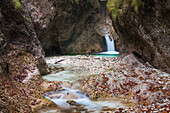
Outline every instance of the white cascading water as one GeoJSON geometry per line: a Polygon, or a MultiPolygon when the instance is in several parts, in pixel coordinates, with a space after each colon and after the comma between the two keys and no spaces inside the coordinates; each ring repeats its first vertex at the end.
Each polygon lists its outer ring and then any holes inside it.
{"type": "Polygon", "coordinates": [[[98,110],[96,109],[101,110],[102,108],[103,107],[94,103],[83,93],[79,90],[70,89],[66,88],[66,89],[62,91],[52,92],[50,93],[53,94],[59,94],[62,96],[58,98],[57,97],[55,98],[50,98],[48,94],[48,93],[44,95],[46,98],[52,101],[62,108],[63,106],[63,108],[67,108],[71,107],[67,102],[68,100],[72,100],[79,104],[84,105],[90,109],[94,109],[98,110]],[[64,99],[64,95],[65,96],[69,94],[72,94],[76,96],[77,98],[78,99],[74,99],[70,97],[71,98],[64,99]]]}
{"type": "Polygon", "coordinates": [[[114,40],[112,36],[111,37],[112,40],[109,39],[111,38],[107,35],[105,35],[105,38],[107,47],[107,51],[106,52],[96,53],[99,54],[119,54],[119,52],[115,51],[115,47],[114,40]]]}
{"type": "Polygon", "coordinates": [[[105,38],[107,47],[107,51],[115,51],[115,47],[113,37],[111,36],[112,39],[109,39],[111,38],[107,35],[105,35],[105,38]]]}

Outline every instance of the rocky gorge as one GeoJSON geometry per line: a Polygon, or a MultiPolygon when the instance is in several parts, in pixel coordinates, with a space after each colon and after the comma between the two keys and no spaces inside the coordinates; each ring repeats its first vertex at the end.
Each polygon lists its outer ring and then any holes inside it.
{"type": "Polygon", "coordinates": [[[47,1],[43,0],[37,1],[35,0],[31,2],[28,2],[28,5],[31,11],[31,16],[33,20],[33,23],[43,47],[46,52],[47,55],[64,54],[78,54],[94,52],[100,52],[105,50],[104,41],[104,39],[97,33],[95,29],[95,25],[99,22],[101,17],[99,4],[97,0],[92,1],[88,1],[84,0],[79,2],[75,2],[74,0],[66,0],[58,1],[60,0],[54,1],[47,1]]]}
{"type": "MultiPolygon", "coordinates": [[[[62,78],[61,87],[65,88],[64,91],[67,91],[67,88],[74,89],[79,89],[87,95],[92,101],[98,100],[98,101],[109,98],[111,100],[111,98],[115,98],[123,99],[126,106],[130,105],[128,108],[122,105],[116,108],[113,103],[110,107],[105,106],[100,110],[96,112],[129,112],[127,113],[136,112],[169,112],[169,101],[168,97],[169,93],[169,74],[161,71],[154,68],[150,65],[144,65],[137,60],[134,56],[129,55],[125,57],[122,61],[118,61],[117,59],[112,57],[108,58],[101,57],[95,56],[83,56],[79,55],[77,56],[69,56],[53,57],[46,59],[47,63],[51,65],[48,66],[52,66],[52,70],[60,69],[61,68],[65,70],[70,70],[77,73],[79,75],[73,76],[70,73],[70,78],[66,77],[64,79],[64,73],[57,74],[50,74],[42,78],[52,81],[55,80],[61,80],[60,76],[63,76],[62,78]],[[61,60],[63,60],[56,64],[54,63],[61,60]],[[60,68],[57,66],[62,66],[60,68]]],[[[56,93],[52,92],[48,94],[51,99],[55,99],[59,98],[58,95],[61,95],[61,93],[56,93]]],[[[77,99],[75,99],[75,95],[71,98],[69,98],[68,103],[76,103],[77,99]]],[[[89,112],[86,106],[84,110],[84,107],[81,112],[85,111],[89,112]]],[[[118,101],[114,100],[114,104],[118,101]]],[[[113,101],[108,101],[111,103],[113,101]]]]}
{"type": "Polygon", "coordinates": [[[155,0],[151,1],[143,0],[131,0],[133,1],[123,0],[118,1],[116,0],[110,0],[111,5],[108,2],[108,8],[109,6],[110,10],[114,23],[113,25],[119,37],[121,44],[121,46],[119,58],[121,59],[125,57],[127,55],[131,54],[135,55],[138,60],[144,63],[148,62],[156,68],[160,69],[169,73],[170,71],[169,66],[170,68],[170,47],[169,49],[170,41],[170,25],[168,24],[170,21],[170,17],[169,10],[170,2],[169,0],[165,1],[161,1],[155,0]]]}
{"type": "MultiPolygon", "coordinates": [[[[71,105],[72,109],[62,109],[49,98],[45,98],[46,95],[57,99],[62,95],[50,95],[54,92],[67,90],[66,88],[81,90],[89,99],[93,100],[118,97],[133,105],[125,108],[124,109],[123,105],[116,108],[111,106],[110,108],[104,107],[97,112],[160,112],[168,113],[170,104],[169,95],[170,83],[169,85],[170,51],[170,23],[169,12],[170,1],[161,1],[155,0],[151,1],[143,0],[109,0],[105,1],[95,0],[22,0],[0,0],[0,88],[0,112],[4,113],[13,112],[29,113],[34,112],[38,112],[45,113],[44,109],[56,110],[57,113],[70,112],[91,112],[83,105],[77,103],[73,100],[79,98],[74,95],[68,93],[63,99],[70,98],[66,103],[71,105]],[[110,57],[97,57],[89,54],[107,50],[106,49],[103,30],[108,26],[108,34],[113,36],[116,41],[116,47],[120,53],[118,58],[110,57]],[[54,74],[69,70],[80,74],[77,78],[73,78],[65,81],[55,80],[50,81],[41,75],[54,74]],[[46,56],[57,55],[65,55],[67,54],[86,54],[77,56],[58,56],[45,59],[46,56]],[[107,3],[108,13],[106,8],[107,3]],[[68,65],[63,67],[61,65],[68,65]]],[[[62,80],[65,78],[60,74],[62,80]]],[[[68,77],[72,76],[70,73],[68,77]]]]}

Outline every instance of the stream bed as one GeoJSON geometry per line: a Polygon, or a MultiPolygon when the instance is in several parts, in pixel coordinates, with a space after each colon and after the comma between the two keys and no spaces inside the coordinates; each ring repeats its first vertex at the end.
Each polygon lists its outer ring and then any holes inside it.
{"type": "MultiPolygon", "coordinates": [[[[114,111],[119,108],[126,108],[134,106],[134,104],[125,102],[123,98],[118,97],[110,98],[103,98],[95,100],[92,101],[91,99],[78,89],[81,87],[81,81],[79,84],[76,88],[72,86],[70,87],[65,87],[64,85],[62,90],[58,90],[55,92],[48,92],[44,94],[45,97],[50,100],[57,104],[62,113],[70,113],[74,112],[79,111],[86,113],[98,113],[104,110],[113,111],[114,111]]],[[[64,57],[60,58],[54,57],[56,58],[47,58],[47,63],[49,66],[49,67],[53,69],[52,73],[42,77],[48,81],[58,81],[67,82],[71,84],[72,85],[78,81],[87,78],[91,73],[91,71],[83,66],[83,63],[79,64],[69,61],[67,62],[64,57]],[[61,59],[65,59],[59,63],[55,63],[58,61],[63,60],[61,59]],[[56,69],[59,70],[61,71],[56,71],[56,69]],[[69,62],[71,64],[66,64],[69,62]]],[[[58,112],[54,109],[52,109],[48,110],[42,111],[42,113],[54,113],[58,112]]],[[[94,67],[95,69],[95,66],[90,65],[92,69],[94,67]]],[[[85,61],[88,60],[92,60],[90,59],[84,59],[85,61]]],[[[98,60],[102,58],[98,57],[97,57],[98,60]]],[[[74,57],[76,59],[80,59],[75,57],[74,57]]],[[[73,59],[71,58],[71,60],[75,60],[73,59]]],[[[97,62],[100,64],[102,63],[97,62]]],[[[84,63],[84,64],[88,65],[85,63],[84,63]]],[[[106,66],[105,63],[104,66],[106,66]]],[[[103,66],[99,67],[102,68],[102,67],[103,66]]]]}

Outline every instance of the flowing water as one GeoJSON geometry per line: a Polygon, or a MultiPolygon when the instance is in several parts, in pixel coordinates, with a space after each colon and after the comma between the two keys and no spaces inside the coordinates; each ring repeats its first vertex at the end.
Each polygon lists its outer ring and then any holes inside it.
{"type": "Polygon", "coordinates": [[[86,109],[87,108],[89,110],[101,110],[102,106],[98,105],[93,102],[83,93],[80,90],[76,89],[70,89],[66,88],[66,89],[60,91],[47,93],[46,92],[45,97],[54,102],[59,106],[60,106],[60,108],[68,109],[72,107],[71,106],[68,101],[71,100],[71,102],[76,103],[76,104],[74,105],[76,106],[77,103],[77,105],[84,105],[86,109]]]}
{"type": "MultiPolygon", "coordinates": [[[[62,113],[72,112],[70,111],[74,112],[74,109],[72,108],[80,109],[81,112],[100,113],[100,110],[101,112],[103,108],[125,108],[132,107],[133,105],[132,103],[128,103],[126,102],[121,98],[115,98],[117,97],[111,98],[107,98],[99,99],[95,101],[91,101],[86,95],[79,90],[77,89],[70,89],[66,88],[66,89],[60,91],[54,92],[49,92],[44,94],[46,98],[52,101],[58,105],[60,109],[61,109],[65,112],[62,113]]],[[[54,110],[49,110],[45,112],[42,113],[56,113],[56,111],[54,110]]]]}
{"type": "Polygon", "coordinates": [[[109,55],[107,54],[112,55],[117,55],[120,53],[116,51],[115,52],[115,47],[114,40],[112,36],[109,37],[108,35],[105,35],[105,38],[107,47],[107,51],[105,52],[101,52],[96,54],[101,54],[106,55],[104,54],[109,55]]]}
{"type": "MultiPolygon", "coordinates": [[[[48,92],[44,94],[45,97],[50,100],[57,104],[60,107],[58,108],[63,110],[63,112],[61,113],[72,113],[76,112],[73,110],[81,109],[78,111],[85,112],[96,113],[100,113],[104,107],[105,108],[126,108],[130,107],[134,105],[133,103],[128,103],[124,101],[124,99],[116,97],[112,98],[103,98],[93,101],[92,101],[83,93],[78,89],[79,87],[76,89],[63,88],[63,90],[61,90],[54,92],[48,92]]],[[[87,72],[85,72],[82,70],[81,69],[82,73],[80,72],[75,71],[71,70],[62,70],[64,71],[57,72],[53,72],[53,74],[49,74],[45,76],[43,76],[43,78],[48,80],[49,81],[60,81],[74,83],[79,80],[82,79],[87,72]]],[[[50,109],[48,110],[43,111],[40,113],[60,113],[54,109],[50,109]]],[[[48,63],[49,66],[58,67],[65,67],[58,64],[55,64],[54,61],[50,61],[52,62],[48,63]]]]}
{"type": "Polygon", "coordinates": [[[105,38],[107,47],[107,51],[115,51],[115,46],[114,41],[112,35],[111,38],[107,35],[105,35],[105,38]]]}

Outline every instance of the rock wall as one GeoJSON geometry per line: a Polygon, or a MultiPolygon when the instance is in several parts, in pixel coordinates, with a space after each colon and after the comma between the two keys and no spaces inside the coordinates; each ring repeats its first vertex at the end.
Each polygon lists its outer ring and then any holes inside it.
{"type": "Polygon", "coordinates": [[[170,19],[170,0],[151,0],[153,1],[145,0],[135,1],[121,0],[123,1],[112,2],[112,6],[113,4],[115,10],[111,10],[111,7],[109,7],[112,14],[113,24],[115,29],[117,33],[120,38],[121,47],[120,52],[119,59],[122,59],[129,54],[134,54],[139,61],[143,63],[149,62],[147,63],[149,63],[156,68],[160,69],[169,73],[170,73],[170,19]]]}
{"type": "MultiPolygon", "coordinates": [[[[44,60],[44,52],[41,46],[40,42],[37,37],[34,27],[32,23],[31,17],[30,17],[27,9],[24,5],[25,5],[25,1],[24,0],[21,6],[20,7],[22,8],[17,9],[15,5],[16,5],[15,2],[10,2],[10,4],[9,6],[5,4],[5,2],[1,2],[3,3],[7,6],[5,7],[2,3],[1,10],[1,33],[2,35],[6,41],[7,45],[7,50],[5,50],[6,57],[17,58],[16,56],[20,55],[18,56],[25,54],[23,53],[28,53],[32,54],[35,58],[38,67],[40,72],[41,73],[43,74],[48,73],[48,70],[46,66],[47,66],[44,60]],[[42,63],[43,65],[40,69],[39,67],[42,63]],[[12,10],[11,6],[12,8],[14,4],[14,8],[12,10]],[[7,8],[9,7],[9,11],[7,8]],[[25,9],[23,8],[25,7],[25,9]]],[[[3,57],[5,58],[4,55],[3,57]]]]}
{"type": "MultiPolygon", "coordinates": [[[[29,12],[25,5],[26,0],[22,0],[22,3],[18,0],[0,0],[0,26],[1,24],[0,31],[0,112],[8,113],[9,112],[31,112],[33,111],[33,107],[37,101],[37,97],[42,98],[42,92],[39,86],[42,81],[39,75],[47,73],[48,69],[46,64],[44,60],[44,52],[38,39],[32,23],[31,17],[29,16],[29,12]]],[[[46,102],[42,100],[41,102],[46,102]]]]}
{"type": "Polygon", "coordinates": [[[53,0],[49,1],[43,0],[33,0],[28,2],[27,6],[31,9],[31,16],[34,22],[34,25],[39,38],[45,51],[47,55],[64,54],[77,54],[93,52],[98,52],[106,50],[105,45],[105,41],[103,37],[104,36],[101,36],[96,32],[95,27],[96,23],[100,20],[101,16],[100,11],[100,6],[97,0],[90,1],[88,0],[79,0],[79,3],[74,0],[53,0]]]}

